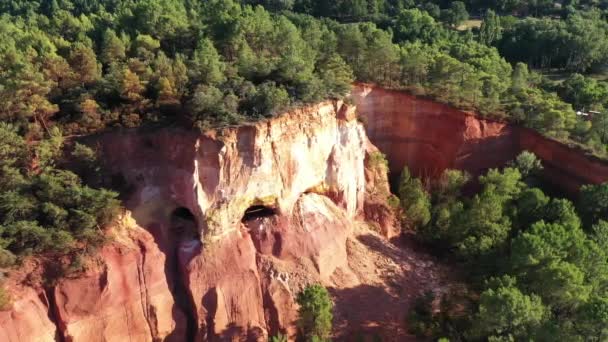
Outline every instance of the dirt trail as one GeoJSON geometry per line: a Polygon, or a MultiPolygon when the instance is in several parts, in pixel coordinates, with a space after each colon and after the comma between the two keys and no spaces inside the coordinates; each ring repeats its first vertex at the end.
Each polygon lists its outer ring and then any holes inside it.
{"type": "Polygon", "coordinates": [[[407,241],[390,242],[378,234],[360,226],[347,242],[348,257],[350,270],[346,272],[336,272],[334,279],[336,287],[330,289],[335,301],[334,320],[334,327],[337,340],[351,341],[363,338],[370,341],[379,336],[383,342],[396,341],[418,341],[416,337],[408,333],[406,325],[406,317],[416,298],[430,289],[438,295],[448,290],[450,271],[446,265],[442,265],[433,257],[423,252],[415,250],[407,241]],[[353,275],[358,279],[358,286],[344,286],[353,275]]]}

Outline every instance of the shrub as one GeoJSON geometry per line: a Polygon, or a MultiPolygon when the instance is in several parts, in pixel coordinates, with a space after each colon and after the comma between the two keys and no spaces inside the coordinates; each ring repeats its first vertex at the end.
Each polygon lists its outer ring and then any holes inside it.
{"type": "Polygon", "coordinates": [[[16,256],[12,253],[4,248],[0,248],[0,268],[9,267],[15,264],[16,260],[16,256]]]}
{"type": "Polygon", "coordinates": [[[5,288],[0,286],[0,310],[5,310],[9,309],[12,303],[11,297],[10,296],[5,289],[5,288]]]}
{"type": "Polygon", "coordinates": [[[381,152],[377,151],[370,153],[369,158],[369,162],[371,167],[376,168],[374,167],[379,167],[388,168],[388,162],[386,158],[386,155],[381,152]]]}
{"type": "Polygon", "coordinates": [[[399,187],[399,195],[404,212],[406,216],[406,219],[410,226],[417,229],[426,225],[431,220],[431,206],[430,197],[420,180],[411,176],[410,170],[406,167],[402,171],[399,187]]]}
{"type": "Polygon", "coordinates": [[[286,335],[278,334],[278,335],[270,337],[269,340],[269,342],[288,342],[288,338],[286,335]]]}
{"type": "Polygon", "coordinates": [[[524,151],[519,154],[515,160],[510,164],[519,170],[523,177],[526,177],[534,174],[540,172],[543,168],[541,161],[537,157],[534,153],[528,151],[524,151]]]}
{"type": "Polygon", "coordinates": [[[297,324],[303,338],[307,341],[328,341],[331,333],[333,314],[332,315],[333,304],[326,289],[320,285],[310,285],[297,295],[297,302],[300,306],[298,312],[299,316],[297,324]]]}

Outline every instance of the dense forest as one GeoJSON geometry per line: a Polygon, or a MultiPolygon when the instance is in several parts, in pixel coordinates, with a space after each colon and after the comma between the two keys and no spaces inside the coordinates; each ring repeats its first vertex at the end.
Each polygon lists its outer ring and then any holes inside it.
{"type": "MultiPolygon", "coordinates": [[[[602,157],[608,157],[608,84],[603,76],[608,60],[608,1],[542,1],[292,0],[8,0],[0,2],[0,265],[12,265],[19,257],[36,253],[64,253],[102,244],[100,230],[119,213],[118,193],[104,189],[96,151],[76,143],[65,144],[72,138],[110,129],[168,125],[180,125],[200,129],[237,124],[271,117],[290,107],[348,96],[353,81],[370,82],[428,97],[487,116],[524,125],[602,157]],[[576,111],[596,113],[588,116],[578,115],[576,111]]],[[[525,153],[507,168],[490,171],[478,180],[483,190],[468,199],[460,191],[470,178],[460,171],[447,171],[437,184],[428,185],[404,171],[400,190],[406,226],[416,230],[421,241],[475,270],[469,275],[473,295],[461,295],[466,304],[460,315],[437,316],[427,307],[431,298],[423,298],[412,318],[420,335],[471,340],[512,341],[532,337],[536,340],[597,341],[608,339],[605,324],[608,318],[608,185],[584,187],[578,203],[547,196],[534,184],[534,173],[540,166],[535,157],[525,153]]],[[[323,298],[321,337],[328,334],[326,294],[315,288],[301,297],[323,298]]]]}
{"type": "Polygon", "coordinates": [[[525,340],[604,341],[608,335],[608,184],[584,186],[576,203],[562,198],[552,198],[543,192],[536,177],[542,166],[533,154],[525,151],[510,165],[502,169],[492,169],[478,179],[482,189],[472,197],[462,197],[462,188],[471,179],[467,174],[456,170],[447,170],[438,181],[429,184],[412,177],[406,167],[402,174],[399,189],[407,226],[416,230],[419,239],[446,258],[463,263],[470,289],[457,291],[440,298],[442,309],[440,313],[434,313],[431,304],[435,298],[431,294],[421,297],[410,318],[414,332],[422,336],[448,337],[452,340],[520,341],[525,340]]]}
{"type": "Polygon", "coordinates": [[[12,123],[31,141],[48,135],[48,126],[57,125],[66,136],[90,133],[110,127],[135,127],[145,123],[184,123],[203,128],[265,118],[292,106],[347,95],[352,81],[374,82],[388,87],[404,89],[467,109],[524,124],[552,137],[582,145],[601,156],[606,154],[606,116],[600,113],[588,121],[576,116],[575,110],[601,111],[608,100],[608,88],[604,82],[575,73],[564,82],[552,82],[531,70],[552,69],[584,73],[604,66],[608,50],[606,35],[608,28],[601,6],[584,2],[576,2],[557,8],[553,2],[507,2],[497,2],[488,8],[482,8],[483,3],[361,0],[332,2],[318,1],[247,1],[243,4],[227,0],[199,1],[181,0],[159,1],[86,1],[82,0],[14,1],[0,3],[2,46],[0,51],[3,62],[0,95],[4,105],[0,111],[1,119],[12,123]],[[481,27],[473,29],[455,29],[470,16],[468,11],[481,13],[481,27]]]}

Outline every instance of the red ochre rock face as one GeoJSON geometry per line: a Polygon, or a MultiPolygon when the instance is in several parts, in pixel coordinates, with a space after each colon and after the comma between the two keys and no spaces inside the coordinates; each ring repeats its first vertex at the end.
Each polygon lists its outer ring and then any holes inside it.
{"type": "Polygon", "coordinates": [[[376,149],[369,143],[362,124],[355,120],[354,108],[339,102],[325,102],[317,105],[291,111],[271,120],[221,130],[202,133],[179,129],[133,130],[102,134],[83,141],[95,146],[102,152],[110,180],[121,188],[127,213],[111,230],[112,240],[96,254],[84,272],[61,279],[56,284],[38,287],[15,278],[10,290],[16,299],[8,310],[0,312],[0,335],[2,341],[189,341],[242,340],[261,341],[281,332],[294,337],[297,308],[294,297],[306,285],[319,282],[332,287],[336,272],[340,272],[342,284],[348,271],[347,240],[356,225],[363,225],[372,199],[377,229],[392,237],[399,228],[391,209],[386,206],[387,191],[369,196],[370,185],[388,190],[386,171],[366,164],[369,154],[376,149]]]}
{"type": "Polygon", "coordinates": [[[23,269],[15,270],[6,283],[6,290],[12,295],[12,304],[8,310],[0,311],[0,341],[150,341],[154,340],[183,341],[186,335],[186,321],[184,312],[176,305],[171,289],[172,282],[165,272],[165,258],[151,234],[134,224],[122,225],[121,236],[115,236],[118,240],[101,248],[85,272],[65,277],[52,286],[44,286],[40,275],[43,271],[37,262],[26,263],[23,269]],[[38,282],[32,282],[38,277],[38,282]]]}
{"type": "Polygon", "coordinates": [[[5,341],[55,341],[57,330],[55,323],[49,318],[49,302],[44,291],[39,290],[26,286],[17,286],[10,286],[10,292],[13,298],[10,310],[0,311],[0,340],[5,341]]]}
{"type": "Polygon", "coordinates": [[[543,136],[529,129],[497,121],[480,118],[471,113],[461,111],[447,105],[399,91],[389,90],[365,84],[357,84],[353,91],[353,97],[361,120],[365,122],[366,131],[371,142],[387,155],[392,176],[397,178],[404,166],[408,166],[416,175],[424,177],[436,177],[448,168],[465,170],[474,175],[478,175],[493,167],[499,167],[512,160],[522,151],[527,150],[534,153],[543,161],[545,178],[553,184],[568,193],[575,194],[581,185],[602,183],[608,180],[608,163],[587,155],[579,150],[543,136]]]}
{"type": "MultiPolygon", "coordinates": [[[[435,177],[447,168],[459,168],[477,175],[489,168],[500,166],[523,150],[533,151],[544,161],[546,178],[573,192],[583,183],[597,183],[608,179],[607,165],[529,130],[494,121],[482,119],[441,104],[402,93],[358,84],[353,92],[359,116],[366,126],[357,121],[352,107],[333,101],[292,111],[271,120],[223,130],[201,133],[176,129],[137,130],[103,134],[84,141],[99,147],[109,168],[109,176],[123,191],[127,213],[109,232],[113,241],[101,249],[84,272],[67,277],[51,285],[36,284],[26,278],[26,271],[16,271],[5,283],[13,304],[0,313],[0,341],[264,341],[280,332],[295,337],[297,310],[295,295],[308,284],[321,283],[333,289],[337,302],[337,318],[354,324],[358,317],[346,300],[356,289],[373,291],[372,300],[394,305],[397,326],[402,326],[401,313],[405,312],[408,296],[382,297],[385,292],[378,285],[384,274],[374,268],[388,260],[379,250],[411,262],[400,291],[422,291],[420,285],[431,263],[424,261],[417,267],[415,254],[399,250],[373,238],[372,229],[389,238],[399,234],[399,223],[387,202],[390,193],[386,166],[373,156],[379,151],[387,155],[391,173],[396,176],[406,164],[418,175],[435,177]],[[365,243],[377,250],[366,256],[365,243]]],[[[379,324],[387,319],[384,308],[377,308],[379,324]]],[[[408,340],[394,333],[396,340],[408,340]]]]}

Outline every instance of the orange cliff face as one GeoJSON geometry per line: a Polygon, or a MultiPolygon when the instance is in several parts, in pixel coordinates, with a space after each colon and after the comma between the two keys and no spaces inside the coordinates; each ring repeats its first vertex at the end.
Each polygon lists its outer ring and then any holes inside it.
{"type": "Polygon", "coordinates": [[[108,178],[121,188],[127,212],[108,233],[112,241],[87,263],[86,271],[44,286],[42,280],[27,276],[29,269],[12,271],[6,286],[14,301],[9,309],[0,312],[0,341],[199,341],[232,340],[264,341],[280,332],[294,337],[297,308],[294,297],[306,285],[319,282],[331,289],[335,304],[335,336],[345,338],[353,329],[378,327],[386,341],[409,341],[403,322],[416,294],[437,288],[438,268],[412,250],[397,248],[379,236],[391,237],[399,234],[399,226],[386,200],[390,194],[385,165],[374,156],[378,149],[388,155],[389,167],[395,176],[406,164],[419,175],[436,176],[447,168],[460,168],[475,174],[504,164],[526,148],[543,159],[546,177],[573,192],[583,183],[597,183],[608,179],[607,165],[526,129],[476,117],[441,104],[394,91],[358,85],[353,94],[365,127],[355,119],[354,108],[335,101],[291,111],[269,121],[202,133],[171,128],[114,132],[91,138],[88,143],[99,147],[109,168],[108,178]]]}
{"type": "Polygon", "coordinates": [[[574,195],[583,184],[595,184],[608,181],[608,163],[586,155],[580,151],[543,136],[529,129],[501,122],[479,118],[472,114],[458,110],[450,106],[401,92],[364,84],[356,84],[352,94],[361,118],[366,124],[366,130],[371,142],[387,155],[393,177],[398,177],[404,166],[408,166],[415,174],[425,177],[435,177],[448,168],[465,170],[474,175],[478,175],[493,167],[499,167],[512,160],[522,151],[527,150],[536,154],[543,162],[545,179],[569,193],[574,195]]]}
{"type": "Polygon", "coordinates": [[[375,226],[387,236],[395,236],[400,230],[393,213],[385,202],[389,194],[386,170],[368,162],[375,149],[368,141],[363,126],[354,119],[353,109],[339,102],[327,102],[290,112],[268,121],[204,133],[175,129],[141,130],[109,133],[89,139],[101,150],[112,181],[122,189],[128,211],[122,222],[111,230],[112,242],[101,250],[85,272],[65,278],[43,289],[15,276],[10,290],[15,299],[11,308],[0,313],[0,336],[2,341],[102,340],[109,341],[148,341],[267,340],[268,336],[282,332],[294,337],[296,310],[295,295],[308,284],[320,282],[328,286],[355,286],[360,282],[349,266],[347,244],[357,226],[369,217],[378,222],[375,226]]]}
{"type": "Polygon", "coordinates": [[[186,336],[186,321],[184,313],[176,306],[169,279],[165,275],[163,255],[151,235],[126,217],[121,220],[122,231],[119,236],[110,231],[111,237],[119,240],[100,249],[94,259],[89,264],[87,271],[76,276],[72,275],[60,280],[53,286],[43,286],[44,268],[35,260],[31,260],[19,269],[12,272],[5,286],[13,300],[9,310],[0,311],[0,341],[149,341],[154,340],[183,341],[186,336]]]}

